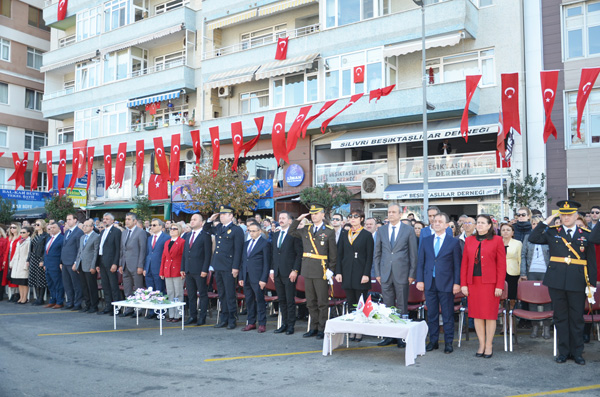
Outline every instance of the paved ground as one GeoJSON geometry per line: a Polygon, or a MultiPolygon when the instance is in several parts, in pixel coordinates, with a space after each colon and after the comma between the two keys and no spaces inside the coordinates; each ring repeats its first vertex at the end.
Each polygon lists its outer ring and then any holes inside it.
{"type": "Polygon", "coordinates": [[[514,353],[503,352],[501,336],[496,338],[493,359],[474,358],[477,343],[473,333],[471,339],[450,355],[437,351],[418,358],[416,365],[404,367],[404,351],[395,347],[376,347],[377,339],[366,337],[359,343],[351,343],[351,349],[337,349],[332,356],[324,357],[321,353],[322,343],[312,338],[301,338],[306,322],[298,322],[296,335],[274,335],[275,319],[271,319],[266,334],[240,332],[241,326],[232,331],[215,329],[211,326],[195,327],[165,326],[163,337],[159,336],[157,320],[140,319],[139,327],[132,318],[117,319],[118,331],[113,331],[113,317],[36,308],[29,305],[18,305],[2,301],[0,305],[0,396],[115,396],[119,395],[172,396],[186,396],[252,393],[265,395],[312,396],[395,396],[399,395],[420,396],[505,396],[555,391],[580,396],[600,396],[600,342],[596,341],[586,346],[586,366],[578,366],[571,361],[561,365],[552,362],[552,341],[531,340],[523,329],[514,353]]]}

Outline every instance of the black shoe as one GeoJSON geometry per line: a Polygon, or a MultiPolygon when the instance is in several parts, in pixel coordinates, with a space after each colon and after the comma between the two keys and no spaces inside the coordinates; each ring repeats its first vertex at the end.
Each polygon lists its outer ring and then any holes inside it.
{"type": "Polygon", "coordinates": [[[585,361],[583,357],[582,356],[578,356],[574,358],[575,363],[579,365],[585,365],[586,362],[585,361]]]}
{"type": "Polygon", "coordinates": [[[585,334],[584,333],[583,338],[584,343],[590,343],[590,341],[591,339],[589,334],[585,334]]]}
{"type": "Polygon", "coordinates": [[[387,346],[397,342],[397,340],[393,338],[387,338],[387,337],[382,340],[382,341],[377,344],[379,346],[387,346]]]}
{"type": "Polygon", "coordinates": [[[313,337],[318,335],[318,331],[316,330],[311,330],[308,332],[303,334],[303,336],[304,338],[313,337]]]}
{"type": "Polygon", "coordinates": [[[197,322],[197,319],[193,317],[191,317],[183,323],[185,324],[183,325],[191,325],[193,323],[197,322]]]}
{"type": "Polygon", "coordinates": [[[63,310],[70,310],[74,308],[74,306],[72,305],[66,305],[62,308],[60,309],[63,310]]]}
{"type": "Polygon", "coordinates": [[[316,338],[316,339],[321,340],[325,339],[324,338],[324,332],[320,331],[322,332],[318,332],[316,338]]]}
{"type": "Polygon", "coordinates": [[[96,308],[91,308],[87,310],[87,313],[98,313],[98,309],[96,308]]]}
{"type": "Polygon", "coordinates": [[[554,359],[556,363],[561,363],[561,364],[566,362],[567,360],[567,356],[563,355],[559,355],[554,359]]]}
{"type": "Polygon", "coordinates": [[[294,333],[294,328],[292,327],[290,328],[288,328],[285,333],[287,335],[293,335],[294,333]]]}
{"type": "Polygon", "coordinates": [[[277,334],[285,332],[287,330],[288,326],[284,324],[285,325],[283,325],[279,328],[273,331],[277,334]]]}
{"type": "Polygon", "coordinates": [[[399,339],[397,343],[398,348],[404,348],[406,347],[406,343],[403,340],[399,339]]]}
{"type": "Polygon", "coordinates": [[[150,313],[146,315],[145,318],[150,320],[157,317],[157,314],[155,313],[150,313]]]}
{"type": "Polygon", "coordinates": [[[217,324],[213,327],[216,328],[223,328],[227,327],[228,324],[226,322],[222,322],[217,324]]]}
{"type": "Polygon", "coordinates": [[[96,314],[100,315],[104,314],[108,314],[112,312],[113,311],[105,309],[102,311],[98,311],[98,313],[96,314]]]}
{"type": "Polygon", "coordinates": [[[439,349],[439,345],[438,342],[432,343],[433,342],[429,342],[426,346],[426,351],[428,352],[430,351],[439,349]]]}
{"type": "Polygon", "coordinates": [[[445,347],[444,352],[445,354],[449,354],[453,352],[453,348],[452,344],[446,344],[445,347]]]}
{"type": "Polygon", "coordinates": [[[127,317],[131,315],[133,313],[131,312],[125,312],[121,313],[117,316],[120,317],[127,317]]]}
{"type": "Polygon", "coordinates": [[[201,326],[206,324],[206,318],[200,318],[197,322],[196,324],[197,326],[201,326]]]}
{"type": "Polygon", "coordinates": [[[483,358],[489,359],[490,358],[492,358],[493,354],[493,352],[489,354],[485,354],[484,353],[483,358]]]}
{"type": "Polygon", "coordinates": [[[83,310],[81,306],[75,306],[70,309],[72,311],[81,311],[83,310]]]}
{"type": "Polygon", "coordinates": [[[475,355],[475,357],[483,357],[484,355],[484,353],[480,353],[476,352],[475,355]]]}
{"type": "Polygon", "coordinates": [[[236,328],[236,322],[234,321],[235,322],[231,322],[227,325],[227,329],[229,330],[232,330],[236,328]]]}

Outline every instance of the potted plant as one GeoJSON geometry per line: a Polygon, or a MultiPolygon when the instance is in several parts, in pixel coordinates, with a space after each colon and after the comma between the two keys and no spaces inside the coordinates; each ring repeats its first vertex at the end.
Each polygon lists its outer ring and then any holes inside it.
{"type": "Polygon", "coordinates": [[[156,123],[155,125],[154,122],[154,115],[151,115],[151,124],[145,126],[144,129],[149,131],[150,130],[155,130],[157,127],[156,123]]]}
{"type": "Polygon", "coordinates": [[[188,121],[189,126],[194,126],[195,124],[195,108],[192,112],[192,116],[191,117],[188,121]]]}

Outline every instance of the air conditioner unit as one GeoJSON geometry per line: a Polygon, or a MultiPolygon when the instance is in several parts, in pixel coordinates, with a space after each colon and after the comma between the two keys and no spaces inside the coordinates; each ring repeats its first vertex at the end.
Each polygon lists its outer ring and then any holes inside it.
{"type": "Polygon", "coordinates": [[[228,86],[224,86],[226,87],[219,87],[218,90],[218,96],[222,98],[228,98],[232,96],[233,94],[233,92],[232,87],[228,86]]]}
{"type": "Polygon", "coordinates": [[[361,178],[361,198],[366,199],[382,199],[384,191],[387,186],[387,175],[368,175],[361,178]]]}
{"type": "Polygon", "coordinates": [[[183,158],[184,158],[186,162],[191,162],[195,161],[195,155],[193,149],[189,149],[185,151],[183,158]]]}

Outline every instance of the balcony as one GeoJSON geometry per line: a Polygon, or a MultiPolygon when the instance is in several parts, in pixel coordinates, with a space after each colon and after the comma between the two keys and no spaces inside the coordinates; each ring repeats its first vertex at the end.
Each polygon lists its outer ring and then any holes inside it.
{"type": "MultiPolygon", "coordinates": [[[[290,39],[287,57],[292,58],[315,52],[317,48],[322,57],[404,42],[419,39],[421,35],[421,9],[415,9],[410,10],[380,17],[321,31],[317,34],[309,34],[290,39]]],[[[477,7],[469,0],[452,0],[428,6],[426,18],[426,33],[428,37],[464,31],[468,37],[477,38],[479,19],[477,7]]],[[[233,51],[227,55],[205,59],[202,65],[202,73],[208,75],[226,71],[234,66],[239,69],[261,63],[260,60],[272,60],[275,53],[274,44],[250,48],[244,51],[237,52],[233,51]]]]}
{"type": "MultiPolygon", "coordinates": [[[[498,178],[500,174],[500,169],[496,167],[496,151],[483,152],[458,154],[443,156],[430,156],[427,161],[428,169],[428,179],[431,181],[443,181],[473,179],[479,179],[498,178]]],[[[423,178],[423,157],[415,158],[399,158],[399,179],[400,183],[407,183],[422,182],[423,178]]]]}
{"type": "Polygon", "coordinates": [[[196,91],[195,70],[185,65],[181,65],[167,69],[155,70],[151,73],[139,76],[121,80],[81,91],[70,93],[66,92],[52,93],[43,100],[42,109],[45,118],[62,119],[70,117],[75,111],[115,102],[152,95],[157,93],[183,89],[190,91],[196,91]]]}
{"type": "Polygon", "coordinates": [[[360,161],[337,163],[316,164],[314,170],[314,186],[320,186],[326,183],[330,185],[361,186],[361,177],[368,175],[381,174],[387,173],[388,168],[387,160],[368,160],[364,161],[360,161]]]}

